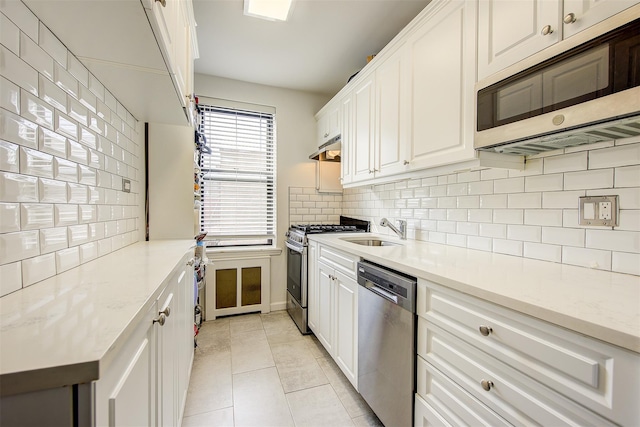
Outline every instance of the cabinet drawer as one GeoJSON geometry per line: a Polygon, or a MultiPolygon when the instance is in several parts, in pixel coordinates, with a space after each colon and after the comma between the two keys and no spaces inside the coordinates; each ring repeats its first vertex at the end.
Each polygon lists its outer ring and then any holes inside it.
{"type": "Polygon", "coordinates": [[[570,331],[513,311],[425,281],[418,281],[417,313],[431,324],[438,325],[450,333],[531,377],[548,387],[590,408],[603,416],[625,425],[639,425],[640,415],[634,402],[640,392],[640,355],[570,331]],[[480,327],[485,327],[484,331],[480,331],[480,327]]]}
{"type": "MultiPolygon", "coordinates": [[[[444,425],[461,426],[465,425],[472,426],[482,425],[491,426],[510,426],[508,422],[486,406],[431,365],[418,355],[416,368],[417,380],[417,392],[423,403],[437,412],[438,416],[447,422],[429,423],[444,425]]],[[[416,399],[416,420],[419,420],[418,409],[418,399],[416,399]]],[[[431,419],[433,417],[425,417],[431,419]]]]}
{"type": "Polygon", "coordinates": [[[319,245],[319,260],[334,268],[347,276],[351,278],[356,279],[357,262],[361,259],[360,258],[323,245],[319,245]]]}
{"type": "Polygon", "coordinates": [[[614,426],[611,422],[532,379],[434,325],[427,325],[425,318],[419,318],[418,354],[475,397],[508,421],[516,425],[536,425],[551,426],[568,425],[591,426],[614,426]],[[488,381],[490,386],[485,388],[488,381]]]}

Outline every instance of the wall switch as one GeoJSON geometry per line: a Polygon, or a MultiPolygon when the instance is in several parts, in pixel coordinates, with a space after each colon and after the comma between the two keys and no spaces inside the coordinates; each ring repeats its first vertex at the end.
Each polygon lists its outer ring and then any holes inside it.
{"type": "Polygon", "coordinates": [[[125,192],[129,193],[131,190],[131,181],[128,179],[123,179],[122,184],[122,191],[125,192]]]}
{"type": "Polygon", "coordinates": [[[612,196],[588,196],[579,198],[579,225],[588,226],[597,226],[614,227],[618,225],[618,207],[619,203],[617,194],[612,196]]]}
{"type": "Polygon", "coordinates": [[[598,208],[599,215],[599,219],[604,220],[610,220],[611,218],[611,202],[599,202],[599,210],[598,208]]]}

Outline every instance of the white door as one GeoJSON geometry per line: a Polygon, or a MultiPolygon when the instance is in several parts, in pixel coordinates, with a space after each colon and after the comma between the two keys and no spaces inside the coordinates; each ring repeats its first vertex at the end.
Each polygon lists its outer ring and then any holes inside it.
{"type": "Polygon", "coordinates": [[[376,177],[400,173],[407,169],[408,159],[406,153],[408,137],[408,109],[409,103],[408,90],[410,82],[407,77],[408,65],[407,55],[409,50],[402,46],[390,57],[383,62],[376,71],[375,83],[376,87],[376,121],[374,167],[377,171],[376,177]]]}
{"type": "Polygon", "coordinates": [[[335,358],[338,365],[357,391],[357,361],[358,335],[358,285],[356,281],[338,272],[335,273],[336,293],[336,331],[335,358]]]}
{"type": "Polygon", "coordinates": [[[375,99],[374,86],[374,76],[373,74],[357,85],[354,91],[353,100],[354,123],[353,136],[353,162],[354,166],[352,178],[353,182],[360,181],[373,178],[374,168],[373,158],[374,154],[373,148],[374,140],[374,103],[375,99]]]}
{"type": "Polygon", "coordinates": [[[333,317],[334,303],[334,281],[333,279],[334,269],[325,265],[324,263],[318,261],[318,274],[317,281],[318,291],[318,318],[316,336],[330,354],[333,354],[334,336],[333,337],[334,321],[333,317]]]}
{"type": "MultiPolygon", "coordinates": [[[[562,39],[561,15],[562,11],[562,0],[483,0],[478,2],[478,79],[480,80],[517,62],[557,42],[562,39]],[[550,32],[543,31],[547,25],[550,32]]],[[[441,39],[446,40],[443,35],[441,39]]]]}
{"type": "Polygon", "coordinates": [[[410,169],[412,170],[449,164],[474,158],[473,141],[475,66],[475,2],[458,2],[450,1],[438,5],[433,18],[426,22],[418,32],[412,36],[408,42],[411,53],[411,80],[413,84],[411,92],[411,122],[410,169]]]}
{"type": "Polygon", "coordinates": [[[568,38],[587,28],[604,20],[638,3],[638,0],[564,0],[563,21],[564,19],[564,38],[568,38]]]}

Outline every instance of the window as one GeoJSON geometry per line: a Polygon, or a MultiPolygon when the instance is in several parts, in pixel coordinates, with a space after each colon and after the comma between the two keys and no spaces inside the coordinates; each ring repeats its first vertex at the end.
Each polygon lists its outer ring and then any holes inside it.
{"type": "Polygon", "coordinates": [[[253,111],[241,108],[199,104],[201,120],[199,131],[205,137],[206,147],[200,157],[201,175],[201,231],[207,233],[208,245],[228,246],[271,245],[275,236],[275,169],[274,112],[253,111]]]}

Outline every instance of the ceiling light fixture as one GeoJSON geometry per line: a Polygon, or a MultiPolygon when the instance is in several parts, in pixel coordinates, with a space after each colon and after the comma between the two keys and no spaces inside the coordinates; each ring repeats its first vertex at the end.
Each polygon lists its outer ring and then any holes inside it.
{"type": "Polygon", "coordinates": [[[245,15],[273,21],[286,21],[290,14],[293,0],[244,0],[244,13],[245,15]]]}

